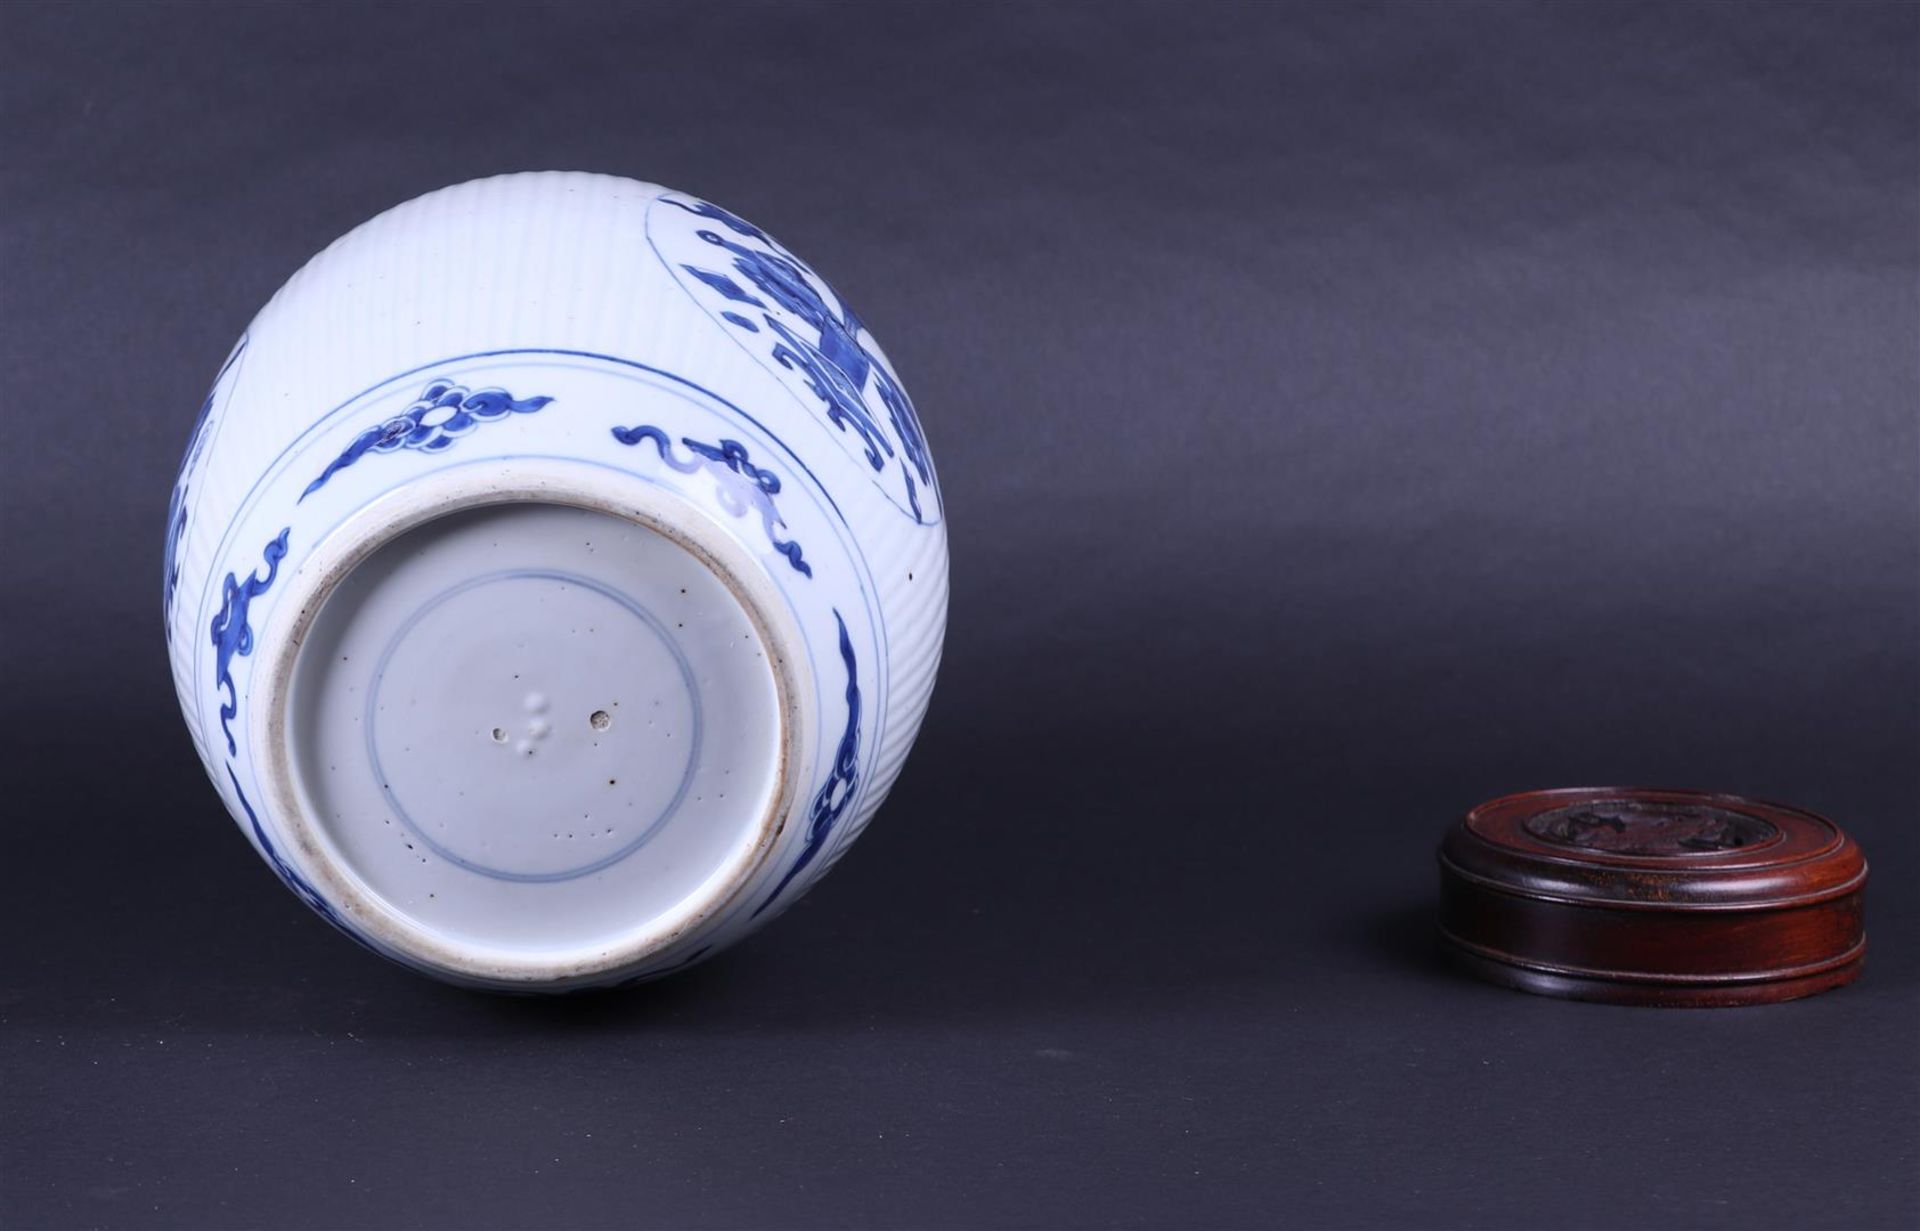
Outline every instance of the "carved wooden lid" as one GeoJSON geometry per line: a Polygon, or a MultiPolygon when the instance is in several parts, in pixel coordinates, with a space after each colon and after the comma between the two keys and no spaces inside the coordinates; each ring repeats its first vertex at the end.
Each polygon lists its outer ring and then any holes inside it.
{"type": "Polygon", "coordinates": [[[1508,795],[1476,807],[1451,828],[1439,852],[1442,881],[1441,936],[1447,950],[1476,973],[1504,984],[1540,993],[1623,1003],[1706,1005],[1760,1003],[1795,998],[1852,981],[1866,949],[1860,901],[1868,869],[1858,846],[1830,821],[1804,810],[1732,796],[1636,788],[1579,788],[1508,795]]]}

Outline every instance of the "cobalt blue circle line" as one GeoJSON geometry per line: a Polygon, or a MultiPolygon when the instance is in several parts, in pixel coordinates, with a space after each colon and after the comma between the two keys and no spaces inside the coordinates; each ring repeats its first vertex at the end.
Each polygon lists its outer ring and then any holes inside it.
{"type": "Polygon", "coordinates": [[[375,669],[368,696],[364,726],[370,763],[385,799],[401,822],[433,853],[464,870],[505,882],[547,883],[571,880],[606,869],[632,855],[654,837],[685,801],[699,762],[704,723],[699,689],[690,663],[660,621],[631,597],[588,578],[557,570],[508,570],[477,576],[441,592],[410,616],[389,641],[375,669]],[[660,815],[622,848],[576,868],[544,873],[518,872],[481,865],[446,848],[414,821],[389,786],[379,753],[376,728],[380,694],[385,672],[398,646],[425,617],[451,599],[482,586],[520,580],[543,580],[575,585],[609,599],[645,624],[661,641],[675,660],[692,705],[692,730],[687,763],[675,794],[660,815]]]}

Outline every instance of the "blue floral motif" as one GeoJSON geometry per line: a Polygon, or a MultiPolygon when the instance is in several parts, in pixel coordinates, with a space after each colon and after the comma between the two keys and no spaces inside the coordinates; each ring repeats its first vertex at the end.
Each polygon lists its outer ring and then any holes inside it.
{"type": "Polygon", "coordinates": [[[247,618],[251,601],[268,590],[276,579],[279,566],[287,553],[290,528],[285,528],[262,549],[266,572],[263,578],[256,568],[245,581],[239,581],[233,571],[225,577],[222,606],[210,624],[211,640],[216,649],[216,689],[226,694],[219,714],[230,754],[238,750],[231,729],[231,721],[238,713],[237,693],[231,673],[233,658],[252,654],[254,638],[247,618]]]}
{"type": "Polygon", "coordinates": [[[800,856],[754,913],[754,918],[766,911],[796,877],[819,856],[834,828],[853,800],[857,783],[861,705],[855,653],[844,621],[837,609],[833,612],[838,626],[840,652],[847,670],[846,700],[848,708],[848,721],[838,746],[830,775],[812,800],[808,826],[800,856]]]}
{"type": "MultiPolygon", "coordinates": [[[[830,424],[859,436],[867,462],[876,473],[884,473],[890,461],[905,455],[900,469],[908,506],[915,521],[926,521],[918,495],[921,484],[935,490],[935,480],[922,431],[908,395],[862,338],[870,336],[852,308],[831,306],[825,282],[763,232],[717,205],[668,197],[661,202],[713,221],[760,246],[741,243],[714,230],[696,231],[698,239],[726,253],[731,272],[682,263],[680,268],[732,304],[757,310],[762,322],[779,338],[770,355],[776,364],[798,374],[825,410],[830,424]],[[870,382],[885,414],[892,438],[870,410],[866,392],[870,382]],[[774,315],[776,309],[800,320],[812,337],[803,336],[774,315]]],[[[738,328],[758,334],[760,328],[742,312],[728,310],[719,315],[738,328]]]]}
{"type": "Polygon", "coordinates": [[[302,492],[301,501],[320,488],[335,474],[355,463],[368,453],[391,453],[405,448],[437,453],[451,447],[455,439],[474,430],[477,426],[516,414],[529,414],[539,411],[554,399],[542,396],[518,400],[501,388],[487,388],[475,391],[442,377],[431,382],[422,393],[405,411],[361,432],[302,492]]]}
{"type": "Polygon", "coordinates": [[[782,540],[778,531],[786,526],[772,498],[781,491],[781,480],[773,472],[752,463],[747,446],[727,438],[714,445],[683,437],[681,443],[695,455],[684,461],[675,456],[672,442],[664,431],[655,426],[641,425],[629,428],[613,427],[612,434],[620,443],[634,447],[647,440],[654,445],[662,460],[673,470],[690,475],[706,468],[716,476],[721,504],[732,517],[743,517],[750,509],[759,515],[762,527],[773,549],[786,558],[794,570],[811,579],[813,568],[804,560],[801,546],[793,540],[782,540]]]}

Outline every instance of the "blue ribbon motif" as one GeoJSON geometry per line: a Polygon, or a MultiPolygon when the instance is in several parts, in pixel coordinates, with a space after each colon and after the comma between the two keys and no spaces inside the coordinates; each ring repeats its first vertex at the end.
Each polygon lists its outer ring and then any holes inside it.
{"type": "Polygon", "coordinates": [[[256,568],[243,583],[230,571],[225,578],[222,605],[210,625],[211,640],[216,650],[216,690],[226,693],[220,712],[222,729],[231,755],[238,749],[229,724],[238,712],[237,694],[231,672],[233,658],[251,655],[254,643],[253,632],[248,622],[248,612],[252,600],[267,591],[276,579],[279,565],[288,552],[289,527],[284,529],[262,549],[266,572],[263,578],[256,568]]]}
{"type": "Polygon", "coordinates": [[[742,517],[750,510],[758,514],[763,530],[774,550],[786,558],[794,570],[811,579],[813,569],[804,559],[801,546],[795,541],[782,539],[777,531],[786,525],[772,498],[782,490],[781,479],[771,471],[753,464],[746,446],[728,438],[715,445],[687,438],[680,441],[694,456],[683,461],[675,455],[672,442],[662,429],[647,424],[628,428],[614,427],[611,434],[623,445],[636,446],[643,441],[652,442],[663,462],[675,471],[690,474],[706,469],[715,475],[721,505],[733,517],[742,517]]]}

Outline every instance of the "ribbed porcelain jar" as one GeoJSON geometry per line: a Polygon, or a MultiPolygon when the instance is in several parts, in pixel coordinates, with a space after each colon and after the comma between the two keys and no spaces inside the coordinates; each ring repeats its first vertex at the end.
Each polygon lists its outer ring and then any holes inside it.
{"type": "Polygon", "coordinates": [[[289,888],[339,929],[385,956],[460,984],[556,991],[656,976],[700,960],[789,906],[858,836],[898,775],[929,701],[945,626],[947,562],[940,490],[912,405],[869,331],[819,276],[760,229],[711,204],[649,184],[589,174],[535,173],[481,180],[426,195],[363,224],[310,262],[260,312],[218,373],[191,438],[172,500],[165,558],[165,617],[175,679],[186,721],[210,776],[242,830],[289,888]]]}

